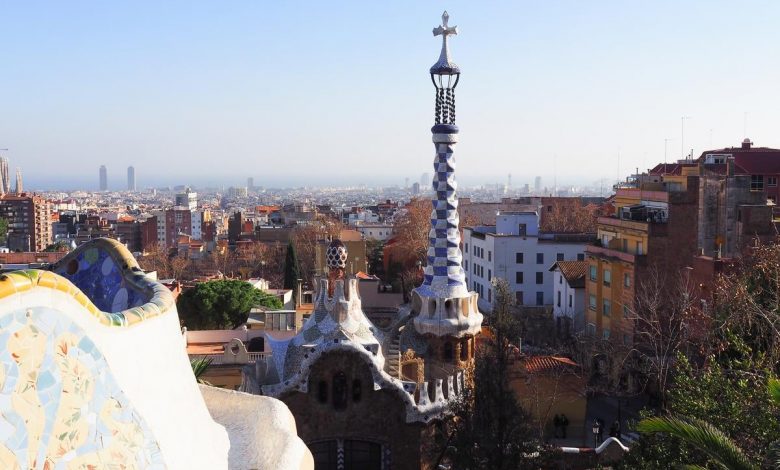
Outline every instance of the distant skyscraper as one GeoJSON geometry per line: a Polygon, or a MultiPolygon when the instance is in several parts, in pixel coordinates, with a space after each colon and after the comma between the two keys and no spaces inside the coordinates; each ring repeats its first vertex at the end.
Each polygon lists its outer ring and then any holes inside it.
{"type": "Polygon", "coordinates": [[[105,165],[101,165],[99,171],[99,189],[102,191],[106,191],[108,187],[107,180],[107,170],[105,165]]]}
{"type": "Polygon", "coordinates": [[[247,180],[247,188],[250,192],[251,191],[254,189],[254,181],[253,177],[248,177],[247,180]]]}
{"type": "Polygon", "coordinates": [[[541,191],[542,187],[542,179],[540,176],[536,176],[534,182],[534,191],[538,193],[539,192],[541,191]]]}
{"type": "Polygon", "coordinates": [[[21,195],[24,191],[23,186],[23,182],[22,178],[21,169],[17,167],[16,172],[16,193],[17,195],[21,195]]]}
{"type": "Polygon", "coordinates": [[[409,189],[409,178],[407,177],[405,178],[404,189],[409,189]]]}
{"type": "Polygon", "coordinates": [[[510,172],[507,177],[507,189],[511,188],[512,184],[511,179],[512,177],[510,172]]]}
{"type": "Polygon", "coordinates": [[[430,187],[431,182],[429,173],[426,172],[421,175],[420,181],[420,185],[422,191],[430,187]]]}
{"type": "MultiPolygon", "coordinates": [[[[129,166],[127,169],[127,187],[128,191],[136,191],[136,184],[135,171],[133,166],[129,166]]],[[[101,183],[102,181],[102,175],[101,177],[101,183]]]]}
{"type": "Polygon", "coordinates": [[[8,160],[5,156],[0,159],[0,189],[2,190],[2,194],[7,194],[11,192],[10,178],[10,174],[8,164],[8,160]]]}

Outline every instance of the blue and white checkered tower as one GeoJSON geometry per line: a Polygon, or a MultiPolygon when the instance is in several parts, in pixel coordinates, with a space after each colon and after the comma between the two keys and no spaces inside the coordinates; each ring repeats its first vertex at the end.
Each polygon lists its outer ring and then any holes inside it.
{"type": "Polygon", "coordinates": [[[442,49],[439,59],[430,69],[430,76],[436,90],[435,125],[431,128],[436,152],[434,163],[434,176],[432,186],[434,193],[428,251],[423,284],[414,290],[412,307],[417,316],[413,322],[419,333],[458,337],[477,334],[481,328],[482,316],[477,309],[477,294],[468,290],[462,265],[462,253],[460,247],[459,218],[457,210],[458,202],[456,192],[454,147],[458,140],[459,129],[455,124],[455,90],[460,77],[460,68],[451,61],[447,37],[457,34],[457,26],[448,27],[448,15],[446,10],[442,16],[442,25],[434,28],[433,35],[443,37],[442,49]]]}

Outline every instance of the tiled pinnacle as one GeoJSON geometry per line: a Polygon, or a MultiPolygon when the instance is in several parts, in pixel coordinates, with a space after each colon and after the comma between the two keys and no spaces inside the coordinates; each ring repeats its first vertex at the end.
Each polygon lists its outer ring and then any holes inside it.
{"type": "Polygon", "coordinates": [[[455,161],[452,150],[457,142],[457,128],[453,126],[447,126],[452,133],[436,133],[435,127],[433,139],[437,151],[434,163],[435,174],[432,186],[434,192],[433,209],[431,216],[431,229],[429,233],[429,245],[423,285],[431,286],[434,291],[445,289],[449,291],[453,287],[465,286],[465,274],[461,266],[462,254],[460,247],[459,218],[457,210],[458,202],[456,192],[457,184],[454,177],[455,161]]]}

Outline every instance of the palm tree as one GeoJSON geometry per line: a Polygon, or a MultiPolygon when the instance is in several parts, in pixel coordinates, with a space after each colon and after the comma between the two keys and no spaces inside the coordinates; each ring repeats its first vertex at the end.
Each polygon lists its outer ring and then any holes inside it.
{"type": "MultiPolygon", "coordinates": [[[[642,433],[665,433],[676,437],[705,453],[717,464],[723,469],[734,470],[758,470],[759,466],[752,464],[748,458],[734,441],[710,423],[689,417],[654,417],[643,419],[636,428],[642,433]]],[[[769,379],[768,390],[771,400],[780,407],[780,379],[769,379]]],[[[769,460],[780,469],[780,441],[776,441],[769,449],[769,460]]],[[[705,467],[697,465],[688,465],[684,468],[693,469],[704,469],[705,467]]]]}
{"type": "Polygon", "coordinates": [[[212,385],[208,382],[201,378],[201,377],[210,365],[213,359],[206,357],[200,357],[191,359],[190,363],[195,377],[198,383],[206,385],[212,385]]]}

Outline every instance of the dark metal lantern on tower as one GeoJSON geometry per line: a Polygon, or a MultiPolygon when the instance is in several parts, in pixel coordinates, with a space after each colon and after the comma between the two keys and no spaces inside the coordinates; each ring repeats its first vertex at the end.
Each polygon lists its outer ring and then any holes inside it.
{"type": "Polygon", "coordinates": [[[436,89],[435,125],[455,126],[455,89],[458,83],[460,76],[460,69],[451,59],[448,44],[448,37],[451,35],[458,35],[457,26],[448,27],[449,14],[445,11],[442,16],[442,24],[433,29],[433,36],[442,36],[442,49],[439,59],[430,69],[431,79],[436,89]]]}

